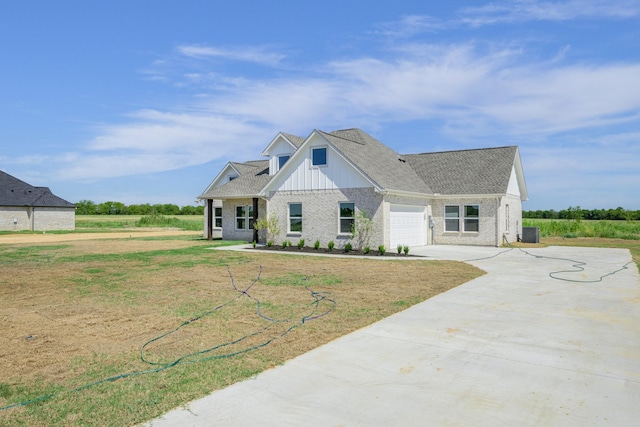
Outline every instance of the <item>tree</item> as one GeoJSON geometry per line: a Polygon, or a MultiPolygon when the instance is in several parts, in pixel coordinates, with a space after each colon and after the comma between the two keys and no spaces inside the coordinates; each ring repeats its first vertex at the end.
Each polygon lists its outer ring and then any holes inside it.
{"type": "Polygon", "coordinates": [[[97,206],[96,205],[93,201],[87,200],[81,200],[75,204],[76,206],[76,213],[79,215],[95,215],[97,206]]]}

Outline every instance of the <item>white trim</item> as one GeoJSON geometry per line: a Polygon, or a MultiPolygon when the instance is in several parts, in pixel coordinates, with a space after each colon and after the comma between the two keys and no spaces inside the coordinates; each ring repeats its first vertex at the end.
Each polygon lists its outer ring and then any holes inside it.
{"type": "MultiPolygon", "coordinates": [[[[303,226],[303,222],[302,224],[303,219],[302,210],[302,202],[288,202],[287,205],[287,235],[300,235],[302,234],[303,226]],[[291,206],[293,205],[300,205],[300,222],[301,230],[299,231],[292,231],[291,228],[291,206]]],[[[296,218],[298,217],[293,217],[296,218]]]]}
{"type": "Polygon", "coordinates": [[[323,145],[324,146],[314,146],[310,147],[309,151],[310,155],[309,154],[310,164],[310,168],[320,168],[327,167],[329,163],[328,152],[328,147],[323,145]],[[321,150],[321,149],[325,150],[325,162],[322,164],[314,164],[313,155],[315,150],[321,150]]]}
{"type": "Polygon", "coordinates": [[[284,136],[282,132],[279,132],[272,140],[263,151],[262,154],[264,156],[270,156],[269,151],[276,142],[281,138],[291,146],[294,152],[298,149],[297,148],[286,136],[284,136]]]}
{"type": "Polygon", "coordinates": [[[351,231],[347,232],[343,232],[341,229],[341,223],[343,218],[346,219],[352,218],[354,225],[355,223],[356,211],[355,202],[349,201],[340,201],[342,202],[338,202],[338,235],[346,236],[350,236],[353,234],[351,231]],[[353,216],[351,217],[342,217],[341,214],[341,204],[348,204],[346,203],[354,205],[353,206],[353,216]]]}
{"type": "Polygon", "coordinates": [[[204,196],[209,191],[217,186],[215,185],[220,178],[225,175],[228,169],[230,168],[234,171],[235,171],[238,177],[241,176],[240,172],[233,166],[232,162],[228,162],[222,169],[219,173],[207,187],[198,198],[199,199],[204,199],[207,197],[201,197],[204,196]]]}

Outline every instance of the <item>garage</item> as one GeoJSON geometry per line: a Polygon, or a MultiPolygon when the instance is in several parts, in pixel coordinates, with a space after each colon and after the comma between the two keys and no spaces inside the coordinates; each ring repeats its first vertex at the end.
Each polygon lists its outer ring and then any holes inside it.
{"type": "Polygon", "coordinates": [[[390,207],[390,249],[391,251],[399,245],[418,246],[426,244],[426,232],[425,207],[402,205],[396,205],[392,204],[390,207]]]}

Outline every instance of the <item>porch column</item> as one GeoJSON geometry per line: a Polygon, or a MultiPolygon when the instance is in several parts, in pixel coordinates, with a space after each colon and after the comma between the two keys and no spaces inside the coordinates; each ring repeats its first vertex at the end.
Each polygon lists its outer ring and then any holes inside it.
{"type": "Polygon", "coordinates": [[[213,240],[212,230],[213,226],[213,200],[211,199],[207,199],[207,217],[206,226],[207,240],[213,240]]]}
{"type": "Polygon", "coordinates": [[[255,228],[255,224],[258,220],[258,213],[259,215],[258,208],[258,198],[253,198],[253,222],[254,226],[253,231],[253,241],[258,242],[258,238],[259,238],[258,234],[258,230],[255,228]]]}

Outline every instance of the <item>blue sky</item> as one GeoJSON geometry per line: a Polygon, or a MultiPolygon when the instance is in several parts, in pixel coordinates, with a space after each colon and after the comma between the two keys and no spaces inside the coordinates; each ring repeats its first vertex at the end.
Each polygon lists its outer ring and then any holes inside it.
{"type": "Polygon", "coordinates": [[[513,145],[520,147],[530,199],[523,209],[614,208],[640,209],[640,0],[520,1],[297,1],[83,1],[19,1],[0,4],[0,142],[0,169],[34,185],[50,187],[54,193],[72,202],[82,200],[191,205],[227,162],[260,159],[260,153],[279,131],[306,136],[314,129],[361,128],[400,153],[409,153],[513,145]]]}

